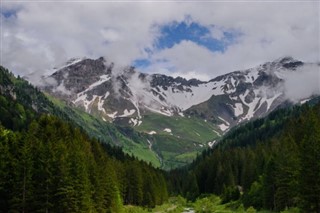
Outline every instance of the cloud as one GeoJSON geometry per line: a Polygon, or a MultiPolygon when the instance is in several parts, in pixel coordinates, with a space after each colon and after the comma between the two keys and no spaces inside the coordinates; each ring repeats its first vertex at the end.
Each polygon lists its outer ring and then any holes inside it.
{"type": "MultiPolygon", "coordinates": [[[[199,76],[205,77],[204,76],[208,77],[207,73],[210,73],[211,69],[214,65],[214,60],[213,62],[214,55],[211,51],[204,47],[200,46],[193,42],[189,41],[182,41],[171,48],[165,49],[153,55],[151,63],[152,65],[146,68],[146,72],[153,73],[151,72],[156,72],[159,70],[167,70],[165,74],[170,74],[174,76],[180,75],[181,76],[199,78],[199,76]]],[[[201,80],[207,80],[206,78],[201,80]]]]}
{"type": "Polygon", "coordinates": [[[290,72],[286,74],[284,83],[285,89],[285,94],[287,98],[295,103],[298,102],[307,97],[310,97],[314,95],[320,95],[320,68],[319,66],[314,64],[312,65],[308,64],[310,65],[306,65],[294,72],[290,72]],[[304,86],[299,86],[302,85],[304,86]]]}
{"type": "Polygon", "coordinates": [[[247,68],[288,55],[303,61],[319,61],[319,6],[320,2],[184,2],[90,2],[18,2],[12,1],[3,1],[1,17],[2,24],[1,39],[2,43],[0,63],[18,74],[23,75],[34,72],[36,77],[50,72],[52,68],[74,57],[83,57],[96,58],[103,56],[109,61],[124,67],[131,64],[138,59],[145,59],[151,61],[150,65],[142,70],[150,72],[165,73],[175,76],[179,74],[186,76],[195,77],[199,76],[211,78],[224,73],[247,68]],[[155,44],[161,36],[161,27],[185,21],[190,24],[193,22],[205,27],[210,31],[210,39],[224,40],[224,32],[237,33],[241,35],[221,52],[215,52],[194,41],[183,40],[169,48],[163,49],[157,48],[155,44]]]}

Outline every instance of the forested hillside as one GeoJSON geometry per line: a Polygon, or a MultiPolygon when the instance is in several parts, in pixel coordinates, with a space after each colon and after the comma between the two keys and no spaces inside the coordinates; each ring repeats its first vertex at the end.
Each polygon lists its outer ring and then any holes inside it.
{"type": "Polygon", "coordinates": [[[166,201],[168,196],[166,183],[163,172],[144,162],[138,160],[124,153],[119,149],[90,138],[79,128],[48,113],[48,102],[43,95],[24,81],[20,81],[7,72],[0,72],[0,89],[1,93],[0,100],[1,119],[0,132],[0,212],[120,212],[124,204],[138,205],[148,207],[152,207],[166,201]],[[18,89],[14,86],[13,81],[23,82],[18,89]],[[23,95],[18,93],[23,91],[23,95]],[[42,103],[46,103],[43,108],[42,103]]]}
{"type": "Polygon", "coordinates": [[[108,144],[115,145],[127,153],[147,162],[151,162],[155,167],[160,167],[160,161],[156,153],[149,149],[149,145],[146,138],[129,128],[124,133],[123,129],[117,127],[109,123],[99,119],[84,112],[71,107],[60,101],[50,96],[47,96],[28,82],[20,77],[16,77],[6,69],[0,65],[0,122],[7,128],[15,130],[20,130],[26,127],[31,120],[39,116],[40,114],[45,113],[54,115],[65,121],[67,121],[75,127],[80,128],[91,138],[95,138],[104,143],[108,144]]]}
{"type": "Polygon", "coordinates": [[[320,103],[312,106],[306,105],[289,109],[284,109],[273,113],[267,118],[255,121],[236,129],[227,136],[213,149],[205,152],[187,169],[176,170],[171,172],[171,181],[176,193],[181,193],[193,201],[201,194],[216,194],[222,196],[222,202],[229,202],[233,200],[239,200],[247,207],[252,206],[258,209],[264,209],[280,211],[290,207],[299,207],[305,212],[320,212],[320,103]]]}
{"type": "MultiPolygon", "coordinates": [[[[166,202],[169,196],[182,195],[190,201],[196,201],[191,206],[198,212],[214,212],[213,209],[224,208],[230,212],[240,209],[253,209],[277,212],[293,208],[298,212],[320,212],[320,109],[319,98],[304,105],[277,110],[265,118],[253,121],[232,130],[210,149],[206,150],[189,166],[167,172],[154,168],[150,163],[143,162],[125,153],[118,147],[114,147],[97,137],[103,130],[110,134],[104,140],[115,139],[129,144],[140,139],[139,134],[131,133],[132,129],[118,129],[111,125],[101,127],[89,116],[85,121],[74,111],[68,111],[66,106],[57,107],[57,103],[52,103],[45,95],[22,79],[15,77],[6,70],[1,68],[0,79],[0,212],[122,212],[125,208],[134,211],[135,207],[126,208],[130,205],[143,206],[144,210],[137,206],[137,212],[146,210],[166,202]],[[82,128],[86,121],[93,125],[89,131],[82,128]],[[134,140],[128,140],[129,136],[133,136],[134,140]]],[[[186,204],[184,200],[178,204],[174,202],[168,209],[184,209],[186,204]]]]}

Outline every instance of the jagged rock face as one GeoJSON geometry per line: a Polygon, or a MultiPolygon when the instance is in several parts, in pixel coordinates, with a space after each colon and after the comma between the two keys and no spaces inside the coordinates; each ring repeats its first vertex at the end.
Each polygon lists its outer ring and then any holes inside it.
{"type": "MultiPolygon", "coordinates": [[[[112,68],[112,64],[108,67],[106,67],[105,62],[103,58],[100,58],[96,60],[86,59],[79,61],[76,60],[72,61],[66,66],[60,69],[56,72],[52,74],[51,78],[55,79],[58,85],[58,86],[63,85],[66,90],[75,94],[85,90],[89,86],[100,79],[100,76],[109,74],[112,68]]],[[[50,88],[54,89],[54,85],[50,88]]]]}
{"type": "Polygon", "coordinates": [[[291,58],[283,58],[283,59],[267,63],[254,68],[243,71],[238,71],[221,76],[220,76],[210,81],[213,82],[223,82],[222,89],[224,94],[214,95],[208,100],[197,105],[193,106],[185,111],[185,114],[200,116],[205,119],[218,124],[221,130],[226,130],[244,121],[264,116],[278,107],[288,103],[284,95],[284,86],[283,88],[284,79],[280,76],[285,74],[287,72],[292,72],[298,67],[304,65],[303,62],[297,61],[291,58]]]}
{"type": "Polygon", "coordinates": [[[88,59],[73,61],[49,76],[56,81],[56,85],[48,85],[44,89],[54,95],[82,108],[86,111],[101,116],[103,120],[118,121],[132,125],[139,125],[143,120],[143,114],[151,112],[158,113],[168,116],[196,116],[215,123],[223,131],[242,122],[265,115],[285,102],[283,87],[283,76],[287,72],[292,72],[304,63],[291,58],[287,58],[267,63],[251,69],[229,73],[218,77],[206,82],[195,79],[187,80],[180,77],[175,78],[157,74],[150,75],[137,72],[133,67],[128,67],[119,72],[114,72],[113,63],[107,63],[102,57],[96,60],[88,59]]]}

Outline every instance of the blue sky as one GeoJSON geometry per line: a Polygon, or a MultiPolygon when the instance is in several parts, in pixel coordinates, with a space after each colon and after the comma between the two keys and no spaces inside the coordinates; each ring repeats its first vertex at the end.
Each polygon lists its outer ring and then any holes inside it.
{"type": "MultiPolygon", "coordinates": [[[[170,48],[176,44],[180,43],[181,41],[186,40],[194,42],[209,49],[211,51],[216,51],[223,52],[227,46],[229,42],[225,40],[219,40],[215,39],[210,36],[210,30],[206,27],[194,22],[188,23],[184,21],[182,22],[174,22],[168,25],[161,27],[161,37],[157,40],[155,45],[159,49],[170,48]]],[[[224,37],[230,42],[233,36],[233,34],[226,32],[224,32],[224,37]]]]}
{"type": "Polygon", "coordinates": [[[0,13],[1,14],[6,18],[8,19],[9,18],[16,17],[16,15],[19,11],[21,9],[17,6],[10,8],[1,8],[0,13]]]}
{"type": "Polygon", "coordinates": [[[275,2],[271,1],[263,2],[184,2],[128,2],[98,1],[94,3],[87,1],[71,1],[65,2],[47,1],[43,2],[29,1],[1,0],[1,15],[2,26],[1,35],[1,64],[20,75],[37,72],[40,76],[72,58],[79,57],[98,58],[102,56],[120,66],[135,65],[141,72],[158,73],[189,78],[202,76],[203,79],[209,79],[225,73],[248,68],[286,56],[291,56],[300,60],[312,62],[319,60],[319,19],[320,15],[319,2],[275,2]]]}
{"type": "Polygon", "coordinates": [[[1,15],[2,13],[5,18],[10,18],[10,17],[15,15],[15,11],[11,10],[6,10],[8,11],[1,11],[1,15]]]}
{"type": "MultiPolygon", "coordinates": [[[[160,51],[164,49],[169,49],[176,45],[180,44],[183,41],[190,41],[194,43],[207,49],[212,52],[218,52],[223,53],[228,46],[232,45],[241,34],[240,32],[232,31],[222,31],[222,35],[220,39],[213,38],[209,28],[193,21],[189,16],[186,20],[179,22],[175,21],[163,26],[159,26],[160,30],[160,35],[155,41],[153,45],[156,51],[160,51]]],[[[147,58],[142,59],[138,59],[133,62],[133,65],[138,68],[145,68],[151,65],[151,61],[147,58]]],[[[147,49],[146,52],[148,52],[149,57],[153,55],[153,51],[147,49]]],[[[210,27],[212,29],[216,27],[212,24],[210,27]]]]}

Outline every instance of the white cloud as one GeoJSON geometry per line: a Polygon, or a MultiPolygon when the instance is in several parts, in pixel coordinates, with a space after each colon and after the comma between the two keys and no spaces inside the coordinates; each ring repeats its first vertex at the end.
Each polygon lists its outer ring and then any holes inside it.
{"type": "Polygon", "coordinates": [[[189,71],[187,72],[175,72],[171,74],[171,76],[176,78],[177,77],[181,77],[187,79],[196,79],[204,81],[208,81],[206,80],[211,79],[209,78],[211,77],[206,74],[201,73],[199,72],[193,71],[189,71]]]}
{"type": "Polygon", "coordinates": [[[286,75],[285,82],[285,93],[287,98],[294,102],[296,102],[300,101],[305,98],[314,95],[320,95],[320,67],[316,65],[312,64],[314,65],[308,65],[304,66],[296,71],[297,72],[291,72],[286,75]],[[300,85],[306,85],[304,86],[298,86],[300,85]]]}
{"type": "MultiPolygon", "coordinates": [[[[171,75],[175,76],[179,75],[188,78],[202,78],[202,80],[207,80],[209,76],[207,74],[213,71],[209,69],[214,66],[214,54],[206,48],[198,45],[196,43],[189,41],[183,41],[180,43],[175,45],[169,49],[165,49],[154,54],[152,58],[152,66],[147,67],[147,72],[156,72],[162,69],[171,70],[171,75]]],[[[169,70],[168,73],[165,74],[170,74],[169,70]]]]}
{"type": "Polygon", "coordinates": [[[123,38],[117,30],[113,29],[110,29],[106,28],[108,29],[103,29],[102,28],[101,33],[103,37],[106,41],[107,42],[115,42],[123,39],[123,38]]]}
{"type": "Polygon", "coordinates": [[[18,74],[33,72],[43,74],[56,65],[66,61],[70,58],[83,56],[95,58],[103,56],[121,66],[131,64],[135,59],[149,57],[153,63],[147,70],[160,73],[166,72],[174,76],[178,74],[185,76],[213,77],[226,72],[247,68],[284,56],[290,55],[298,59],[306,61],[319,61],[319,30],[319,2],[187,2],[102,2],[16,2],[3,1],[3,10],[17,10],[16,17],[5,18],[1,14],[1,19],[3,24],[1,34],[2,45],[1,63],[18,74]],[[228,30],[239,32],[243,35],[223,52],[211,52],[205,48],[189,41],[185,41],[175,45],[170,49],[158,50],[153,45],[154,41],[160,36],[159,26],[186,19],[191,20],[209,28],[213,38],[223,39],[223,31],[228,30]],[[154,54],[150,56],[144,49],[150,48],[154,54]],[[160,63],[158,59],[165,61],[160,63]]]}

